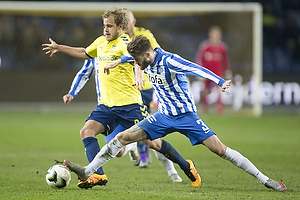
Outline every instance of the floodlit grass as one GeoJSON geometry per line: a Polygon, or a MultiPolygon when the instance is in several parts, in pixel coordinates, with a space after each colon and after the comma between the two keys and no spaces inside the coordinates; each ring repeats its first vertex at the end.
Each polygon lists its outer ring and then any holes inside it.
{"type": "MultiPolygon", "coordinates": [[[[172,144],[185,158],[192,159],[195,163],[196,167],[202,178],[202,188],[193,188],[188,179],[176,164],[175,166],[183,180],[183,183],[171,183],[163,166],[155,157],[152,152],[153,162],[147,169],[141,169],[132,165],[127,155],[121,158],[114,158],[104,165],[104,169],[109,179],[107,186],[97,186],[92,189],[86,190],[77,188],[76,174],[72,173],[72,180],[68,187],[58,190],[50,188],[45,181],[45,174],[49,167],[55,164],[54,159],[58,160],[69,159],[80,164],[87,164],[83,146],[79,135],[79,131],[89,113],[0,113],[0,199],[132,199],[275,199],[300,199],[300,117],[291,115],[269,115],[258,118],[225,115],[221,117],[213,115],[204,115],[202,118],[226,145],[237,150],[247,157],[264,173],[272,179],[281,180],[287,185],[288,190],[282,193],[276,192],[266,188],[255,179],[230,163],[213,154],[202,145],[192,147],[187,138],[177,133],[171,134],[164,138],[172,144]]],[[[103,136],[97,136],[102,147],[104,143],[103,136]]]]}

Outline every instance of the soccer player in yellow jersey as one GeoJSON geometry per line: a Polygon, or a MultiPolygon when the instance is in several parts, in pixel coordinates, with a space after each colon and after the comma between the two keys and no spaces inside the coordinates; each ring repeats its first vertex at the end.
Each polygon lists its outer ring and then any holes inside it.
{"type": "MultiPolygon", "coordinates": [[[[144,118],[147,114],[142,112],[142,99],[139,91],[132,86],[134,79],[134,72],[131,64],[119,65],[115,71],[111,71],[111,77],[104,74],[102,69],[107,63],[119,58],[122,55],[127,53],[126,46],[130,39],[127,34],[124,33],[123,26],[126,26],[128,22],[125,12],[119,9],[111,9],[106,11],[103,15],[104,30],[103,31],[104,35],[97,38],[91,45],[86,48],[76,48],[57,44],[50,38],[51,44],[43,44],[46,54],[50,53],[50,57],[59,52],[65,53],[78,58],[89,59],[97,57],[99,66],[98,75],[101,87],[100,91],[101,95],[99,106],[93,111],[87,119],[85,124],[80,133],[82,139],[86,150],[86,156],[90,162],[100,150],[100,148],[96,136],[100,133],[108,135],[114,130],[121,130],[127,126],[129,127],[144,118]],[[123,119],[123,114],[127,114],[127,118],[123,119]],[[118,125],[120,124],[124,126],[124,127],[118,125]]],[[[107,182],[107,178],[101,167],[94,173],[94,179],[99,180],[97,181],[87,182],[86,177],[79,177],[80,181],[78,186],[83,188],[92,187],[95,185],[105,185],[107,182]]],[[[129,150],[134,150],[134,148],[130,146],[129,150]]]]}
{"type": "MultiPolygon", "coordinates": [[[[85,124],[80,133],[86,149],[86,155],[90,163],[100,150],[96,137],[100,133],[104,135],[109,135],[113,130],[120,129],[120,132],[127,128],[144,119],[147,114],[143,105],[141,95],[138,89],[133,86],[134,82],[134,74],[132,65],[128,64],[121,64],[110,70],[110,75],[104,74],[104,67],[109,63],[120,58],[121,55],[128,55],[127,49],[127,45],[130,39],[128,35],[123,32],[128,23],[128,14],[124,9],[113,8],[105,11],[102,16],[104,25],[103,36],[98,37],[93,43],[86,48],[80,47],[74,47],[56,44],[50,37],[50,44],[42,44],[44,51],[52,57],[56,53],[60,52],[68,55],[86,60],[95,57],[98,59],[99,69],[98,73],[101,86],[101,98],[100,103],[87,119],[85,124]]],[[[167,142],[161,139],[157,139],[152,141],[147,141],[148,146],[155,149],[157,146],[171,146],[172,152],[164,152],[166,148],[156,149],[165,155],[168,155],[171,161],[179,164],[182,169],[184,168],[187,175],[192,182],[199,178],[193,165],[189,165],[176,150],[167,142]]],[[[85,176],[77,176],[80,180],[78,186],[82,188],[90,188],[96,185],[105,185],[108,180],[102,169],[103,168],[95,169],[95,173],[89,177],[85,176]]],[[[121,156],[125,152],[127,146],[120,151],[121,156]]]]}

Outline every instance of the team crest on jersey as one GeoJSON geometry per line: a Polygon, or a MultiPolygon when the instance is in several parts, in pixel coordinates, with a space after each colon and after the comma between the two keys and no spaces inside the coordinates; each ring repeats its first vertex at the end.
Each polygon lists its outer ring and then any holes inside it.
{"type": "Polygon", "coordinates": [[[115,50],[116,46],[117,45],[113,45],[110,50],[110,52],[113,52],[115,50]]]}
{"type": "Polygon", "coordinates": [[[157,68],[158,74],[161,74],[163,71],[163,66],[158,66],[157,68]]]}

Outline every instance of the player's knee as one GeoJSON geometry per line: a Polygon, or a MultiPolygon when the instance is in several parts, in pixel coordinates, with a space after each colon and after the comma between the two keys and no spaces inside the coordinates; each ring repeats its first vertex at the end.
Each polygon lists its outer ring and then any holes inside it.
{"type": "Polygon", "coordinates": [[[81,139],[82,139],[86,138],[85,134],[85,130],[83,129],[80,130],[80,135],[81,139]]]}
{"type": "Polygon", "coordinates": [[[226,152],[226,148],[228,148],[224,145],[222,146],[220,146],[217,151],[217,153],[221,158],[226,152]]]}
{"type": "Polygon", "coordinates": [[[82,128],[80,131],[80,135],[81,139],[84,139],[88,137],[96,137],[96,135],[95,131],[94,131],[90,129],[82,128]]]}
{"type": "Polygon", "coordinates": [[[155,145],[151,142],[145,142],[149,148],[154,149],[155,149],[155,145]]]}
{"type": "Polygon", "coordinates": [[[117,134],[116,137],[121,144],[124,144],[126,142],[123,132],[121,132],[117,134]]]}
{"type": "Polygon", "coordinates": [[[159,151],[161,148],[161,140],[157,139],[152,141],[148,140],[144,141],[147,145],[148,147],[157,151],[159,151]]]}

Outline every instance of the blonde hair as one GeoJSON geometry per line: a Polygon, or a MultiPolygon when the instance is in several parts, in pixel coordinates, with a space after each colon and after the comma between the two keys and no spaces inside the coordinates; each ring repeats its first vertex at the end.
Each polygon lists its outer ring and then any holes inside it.
{"type": "Polygon", "coordinates": [[[128,14],[126,10],[114,7],[115,8],[113,8],[106,10],[102,16],[102,19],[107,18],[110,16],[112,16],[114,17],[114,21],[117,26],[121,25],[122,23],[123,27],[123,30],[127,28],[128,23],[129,19],[128,14]]]}

